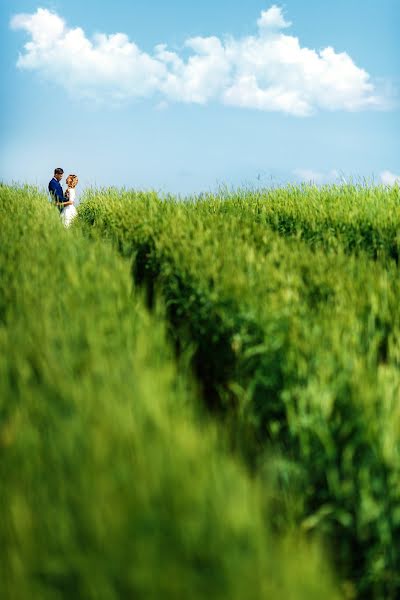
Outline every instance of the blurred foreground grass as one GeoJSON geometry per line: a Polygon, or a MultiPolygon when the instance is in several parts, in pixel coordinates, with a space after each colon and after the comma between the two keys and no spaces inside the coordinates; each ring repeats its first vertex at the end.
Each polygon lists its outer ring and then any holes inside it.
{"type": "MultiPolygon", "coordinates": [[[[400,597],[400,287],[399,269],[400,187],[350,186],[306,186],[251,192],[228,192],[180,201],[160,198],[155,193],[103,190],[89,192],[79,209],[80,223],[87,236],[110,240],[123,256],[132,258],[132,276],[146,291],[149,307],[160,295],[166,303],[170,334],[178,350],[193,347],[193,365],[202,387],[204,402],[221,418],[235,448],[244,456],[257,476],[269,469],[271,444],[285,457],[282,468],[277,468],[278,478],[290,494],[289,509],[296,523],[329,539],[341,576],[354,581],[359,597],[394,600],[400,597]]],[[[280,521],[285,504],[280,496],[274,522],[280,521]]]]}
{"type": "Polygon", "coordinates": [[[65,232],[54,209],[34,189],[0,187],[0,599],[13,600],[152,598],[303,599],[338,598],[318,542],[306,542],[299,533],[278,536],[271,532],[270,495],[279,502],[279,489],[268,490],[257,477],[251,479],[240,465],[226,454],[217,429],[198,414],[194,389],[186,372],[178,370],[167,342],[161,308],[150,316],[133,288],[129,264],[104,243],[84,239],[78,230],[65,232]]]}

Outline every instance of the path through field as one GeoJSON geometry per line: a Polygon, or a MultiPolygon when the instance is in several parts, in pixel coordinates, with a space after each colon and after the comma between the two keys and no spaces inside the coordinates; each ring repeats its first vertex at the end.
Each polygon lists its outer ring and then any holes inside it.
{"type": "Polygon", "coordinates": [[[123,598],[294,598],[340,598],[320,540],[307,538],[294,521],[290,526],[274,518],[273,511],[289,497],[269,474],[250,476],[246,465],[229,450],[230,436],[201,407],[190,369],[180,358],[179,369],[170,343],[163,305],[156,302],[149,313],[140,290],[132,285],[132,259],[121,257],[109,242],[84,236],[80,223],[66,232],[53,208],[35,190],[0,187],[1,254],[0,259],[0,485],[0,598],[7,600],[70,598],[116,599],[123,598]]]}

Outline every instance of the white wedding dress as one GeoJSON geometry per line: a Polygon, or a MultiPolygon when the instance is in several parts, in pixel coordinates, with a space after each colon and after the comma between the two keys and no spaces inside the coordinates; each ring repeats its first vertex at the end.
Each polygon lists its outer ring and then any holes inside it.
{"type": "MultiPolygon", "coordinates": [[[[73,203],[63,208],[61,215],[61,219],[65,227],[69,227],[72,221],[77,215],[77,211],[73,203]]],[[[68,188],[69,196],[69,200],[73,202],[75,201],[76,191],[74,188],[68,188]]]]}

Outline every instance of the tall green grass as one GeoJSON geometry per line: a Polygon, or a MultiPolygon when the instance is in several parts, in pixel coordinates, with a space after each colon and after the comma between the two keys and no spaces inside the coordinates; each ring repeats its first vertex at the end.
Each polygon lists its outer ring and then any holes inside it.
{"type": "Polygon", "coordinates": [[[0,280],[0,597],[5,600],[78,598],[102,600],[133,598],[321,599],[338,597],[318,543],[306,543],[303,536],[295,533],[279,538],[269,528],[270,494],[281,499],[279,488],[268,491],[259,478],[250,478],[237,462],[228,457],[221,443],[218,429],[199,417],[194,390],[185,371],[178,369],[166,339],[161,308],[150,316],[132,286],[130,267],[107,243],[84,240],[78,229],[65,231],[55,210],[33,189],[0,187],[0,225],[1,229],[0,280]]]}
{"type": "Polygon", "coordinates": [[[159,200],[155,194],[120,193],[109,191],[88,195],[79,212],[85,234],[111,240],[123,255],[133,259],[132,271],[135,282],[144,284],[150,306],[159,293],[166,301],[171,332],[178,348],[194,345],[194,367],[203,385],[204,399],[212,408],[224,414],[234,442],[258,472],[262,471],[265,450],[276,446],[292,463],[280,476],[300,498],[298,518],[304,528],[324,534],[334,543],[336,560],[343,575],[353,580],[361,597],[396,598],[400,592],[398,540],[400,536],[400,313],[399,309],[400,285],[397,260],[399,190],[379,188],[349,188],[322,189],[308,188],[280,190],[262,197],[208,197],[185,203],[159,200]]]}
{"type": "Polygon", "coordinates": [[[241,190],[223,190],[217,195],[206,194],[198,204],[199,208],[203,203],[206,212],[211,204],[215,212],[223,214],[231,214],[240,219],[267,225],[284,236],[292,236],[305,241],[313,247],[335,250],[339,247],[348,253],[364,252],[373,258],[400,260],[400,187],[396,185],[391,187],[383,186],[368,186],[357,184],[351,185],[334,185],[321,187],[309,185],[289,186],[280,189],[251,191],[241,190]]]}

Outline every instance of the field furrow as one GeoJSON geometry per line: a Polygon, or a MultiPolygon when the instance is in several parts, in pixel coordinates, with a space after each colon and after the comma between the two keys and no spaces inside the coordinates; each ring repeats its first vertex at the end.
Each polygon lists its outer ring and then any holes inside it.
{"type": "Polygon", "coordinates": [[[208,197],[188,202],[160,199],[154,194],[106,192],[88,195],[79,212],[83,230],[88,236],[110,239],[123,255],[132,258],[132,273],[136,283],[144,285],[150,307],[159,295],[166,303],[171,333],[178,350],[193,347],[193,365],[203,386],[204,403],[222,415],[232,441],[257,473],[264,469],[265,454],[276,448],[289,460],[278,475],[290,491],[302,498],[297,516],[303,527],[328,537],[335,546],[336,560],[341,572],[355,581],[360,596],[395,599],[400,589],[400,559],[396,541],[400,538],[400,368],[400,314],[398,303],[400,282],[397,261],[399,194],[397,187],[359,190],[308,190],[271,193],[263,198],[208,197]]]}

